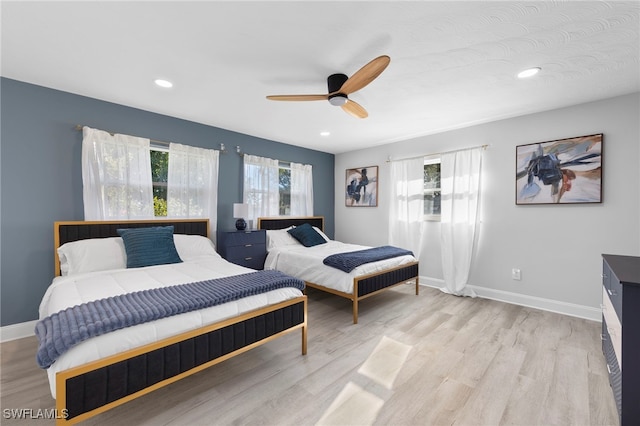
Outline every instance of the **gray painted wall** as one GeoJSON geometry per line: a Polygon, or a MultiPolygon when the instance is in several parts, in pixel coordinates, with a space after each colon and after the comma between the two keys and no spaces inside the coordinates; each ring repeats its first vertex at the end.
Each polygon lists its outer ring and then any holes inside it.
{"type": "MultiPolygon", "coordinates": [[[[535,305],[550,305],[544,301],[558,301],[552,306],[570,309],[574,305],[590,308],[597,315],[601,301],[601,253],[640,255],[640,93],[595,102],[489,123],[352,152],[336,155],[335,169],[336,239],[366,245],[380,245],[388,243],[389,169],[388,157],[397,159],[489,144],[483,158],[482,199],[477,254],[473,263],[469,282],[493,297],[535,305]],[[603,132],[603,204],[515,206],[515,146],[603,132]],[[346,208],[344,198],[345,169],[366,165],[380,165],[379,206],[375,208],[346,208]],[[512,281],[510,270],[515,267],[522,270],[522,281],[512,281]]],[[[429,224],[429,240],[422,250],[420,270],[421,282],[437,285],[442,278],[439,222],[429,224]]]]}
{"type": "Polygon", "coordinates": [[[242,158],[235,153],[235,146],[239,145],[242,151],[250,154],[313,165],[314,179],[314,213],[325,217],[326,234],[334,236],[334,155],[262,139],[180,119],[2,78],[1,83],[1,198],[0,202],[1,234],[1,326],[37,319],[40,299],[53,278],[53,222],[61,220],[83,220],[81,161],[82,133],[74,129],[77,124],[164,141],[171,141],[199,147],[217,149],[224,143],[229,153],[220,156],[219,173],[218,230],[235,230],[231,204],[242,201],[242,158]]]}

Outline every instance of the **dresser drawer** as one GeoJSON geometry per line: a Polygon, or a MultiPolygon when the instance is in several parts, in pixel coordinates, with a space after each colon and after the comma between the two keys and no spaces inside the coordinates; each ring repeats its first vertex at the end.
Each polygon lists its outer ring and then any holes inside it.
{"type": "Polygon", "coordinates": [[[622,370],[622,324],[617,315],[612,304],[607,291],[603,286],[603,327],[606,323],[606,330],[612,345],[618,365],[622,370]]]}
{"type": "Polygon", "coordinates": [[[607,263],[603,261],[603,286],[611,302],[620,322],[622,322],[622,315],[623,303],[622,305],[623,288],[620,281],[612,271],[607,263]]]}
{"type": "Polygon", "coordinates": [[[602,343],[603,353],[605,357],[609,378],[610,385],[612,389],[618,412],[621,413],[622,405],[622,371],[618,365],[615,351],[608,330],[610,328],[603,317],[602,328],[602,343]]]}

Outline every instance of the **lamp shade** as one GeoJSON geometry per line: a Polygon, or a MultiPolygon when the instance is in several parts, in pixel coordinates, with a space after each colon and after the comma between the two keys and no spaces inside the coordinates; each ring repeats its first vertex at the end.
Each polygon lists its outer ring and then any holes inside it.
{"type": "Polygon", "coordinates": [[[234,203],[233,206],[233,218],[237,219],[240,218],[244,218],[248,217],[248,214],[249,208],[248,204],[242,203],[234,203]]]}

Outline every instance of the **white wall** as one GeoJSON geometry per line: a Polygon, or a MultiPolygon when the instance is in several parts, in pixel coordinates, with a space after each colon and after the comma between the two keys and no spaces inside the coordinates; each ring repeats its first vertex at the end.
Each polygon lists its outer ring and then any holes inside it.
{"type": "MultiPolygon", "coordinates": [[[[389,156],[398,159],[487,144],[483,159],[481,214],[477,252],[472,267],[469,282],[481,296],[597,319],[601,300],[601,253],[640,255],[640,92],[601,101],[499,121],[342,154],[336,155],[336,211],[336,240],[374,246],[388,243],[389,156]],[[603,204],[515,206],[515,146],[585,135],[603,133],[603,204]],[[344,194],[345,168],[379,165],[378,207],[345,207],[344,194]],[[514,266],[522,270],[522,281],[511,280],[511,270],[514,266]]],[[[420,268],[421,282],[438,285],[442,278],[439,242],[439,223],[429,223],[430,242],[422,250],[420,268]]]]}

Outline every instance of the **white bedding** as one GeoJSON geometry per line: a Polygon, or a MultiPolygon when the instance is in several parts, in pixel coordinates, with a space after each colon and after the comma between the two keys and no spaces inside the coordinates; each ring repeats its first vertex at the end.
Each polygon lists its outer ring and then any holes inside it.
{"type": "MultiPolygon", "coordinates": [[[[230,263],[218,256],[207,255],[198,257],[187,262],[130,269],[122,269],[56,277],[46,292],[41,302],[39,311],[40,319],[72,306],[111,296],[142,290],[205,280],[256,271],[230,263]]],[[[301,296],[302,292],[295,288],[283,288],[205,309],[182,314],[119,330],[84,341],[63,354],[47,369],[52,396],[56,398],[55,379],[56,373],[64,370],[150,343],[269,305],[301,296]]]]}
{"type": "Polygon", "coordinates": [[[332,289],[347,293],[353,293],[353,281],[355,277],[377,272],[416,261],[413,256],[407,255],[361,265],[349,273],[340,270],[323,264],[323,259],[332,254],[361,250],[371,248],[366,246],[351,244],[330,240],[326,244],[322,244],[311,247],[306,247],[300,244],[285,245],[269,249],[265,264],[265,269],[275,269],[308,282],[321,285],[332,289]]]}

